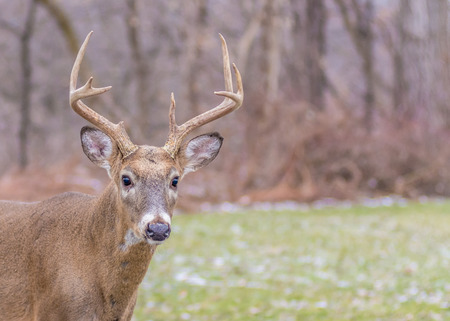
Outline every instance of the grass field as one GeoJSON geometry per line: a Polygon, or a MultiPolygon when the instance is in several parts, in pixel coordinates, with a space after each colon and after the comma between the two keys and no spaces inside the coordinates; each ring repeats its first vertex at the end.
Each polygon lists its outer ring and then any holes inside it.
{"type": "Polygon", "coordinates": [[[312,209],[300,211],[248,212],[175,216],[173,223],[173,231],[169,240],[157,250],[141,289],[133,320],[281,320],[450,320],[450,202],[422,204],[414,203],[404,206],[369,208],[364,207],[312,209]]]}

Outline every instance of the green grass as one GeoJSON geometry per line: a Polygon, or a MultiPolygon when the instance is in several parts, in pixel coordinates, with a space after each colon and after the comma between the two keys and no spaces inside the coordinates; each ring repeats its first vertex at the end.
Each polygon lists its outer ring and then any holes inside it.
{"type": "Polygon", "coordinates": [[[450,320],[450,203],[441,203],[373,208],[357,207],[346,209],[327,208],[322,210],[262,212],[253,211],[229,214],[211,214],[176,216],[173,222],[173,232],[169,240],[157,250],[141,288],[133,320],[278,320],[282,321],[301,320],[450,320]]]}

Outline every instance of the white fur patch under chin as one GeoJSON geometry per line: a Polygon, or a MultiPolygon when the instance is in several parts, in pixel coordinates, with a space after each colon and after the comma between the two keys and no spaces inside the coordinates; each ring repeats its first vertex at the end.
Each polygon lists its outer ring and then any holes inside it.
{"type": "Polygon", "coordinates": [[[141,242],[145,241],[145,238],[137,236],[133,230],[132,229],[128,229],[125,235],[124,240],[124,242],[118,247],[124,252],[125,252],[132,246],[141,242]]]}
{"type": "Polygon", "coordinates": [[[150,245],[154,245],[153,246],[162,244],[163,242],[164,244],[164,240],[162,241],[155,241],[151,239],[147,239],[147,243],[150,245]]]}

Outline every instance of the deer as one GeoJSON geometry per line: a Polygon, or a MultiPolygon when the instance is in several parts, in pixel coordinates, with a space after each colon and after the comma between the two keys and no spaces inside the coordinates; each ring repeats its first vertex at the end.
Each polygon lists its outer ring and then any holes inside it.
{"type": "Polygon", "coordinates": [[[96,321],[119,321],[131,319],[136,302],[138,288],[144,277],[156,248],[168,238],[171,232],[171,222],[177,199],[177,188],[179,183],[188,173],[197,171],[215,159],[222,145],[223,139],[218,132],[207,133],[187,140],[187,135],[197,128],[237,110],[242,105],[244,94],[241,76],[235,64],[233,66],[237,89],[234,91],[228,51],[225,39],[221,36],[225,90],[214,92],[224,100],[214,107],[180,125],[175,121],[175,94],[171,94],[169,113],[169,135],[163,147],[133,144],[128,135],[123,121],[115,124],[96,112],[81,100],[110,91],[111,86],[98,88],[92,86],[93,78],[89,78],[83,86],[77,88],[77,81],[80,68],[92,32],[90,32],[79,49],[70,77],[70,106],[77,114],[96,127],[86,126],[81,129],[80,137],[83,151],[90,161],[107,171],[110,181],[101,194],[96,196],[72,192],[60,194],[44,201],[29,203],[6,201],[0,201],[0,320],[17,321],[89,320],[96,321]]]}

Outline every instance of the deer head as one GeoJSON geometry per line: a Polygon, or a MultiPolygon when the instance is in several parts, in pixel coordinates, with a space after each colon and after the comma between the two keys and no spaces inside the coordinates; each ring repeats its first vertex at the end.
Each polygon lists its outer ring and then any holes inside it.
{"type": "Polygon", "coordinates": [[[177,185],[187,173],[193,172],[209,164],[217,155],[221,147],[223,138],[216,132],[198,136],[188,141],[184,141],[185,137],[194,130],[239,108],[243,100],[243,90],[241,76],[235,65],[233,64],[237,85],[237,93],[233,92],[232,79],[228,52],[225,40],[221,34],[225,84],[225,91],[219,91],[214,94],[225,97],[221,104],[193,118],[181,125],[176,125],[175,114],[175,100],[172,92],[169,114],[169,134],[166,144],[162,147],[157,147],[144,145],[140,146],[133,144],[126,132],[123,122],[114,124],[88,107],[81,99],[101,94],[107,91],[112,87],[94,88],[92,84],[92,77],[80,88],[76,88],[79,70],[92,31],[86,38],[79,51],[73,67],[70,79],[70,103],[73,110],[96,127],[84,127],[81,131],[81,142],[84,153],[95,164],[106,169],[115,187],[115,203],[128,222],[128,228],[125,246],[144,241],[153,244],[160,244],[169,236],[172,214],[177,198],[177,185]]]}

